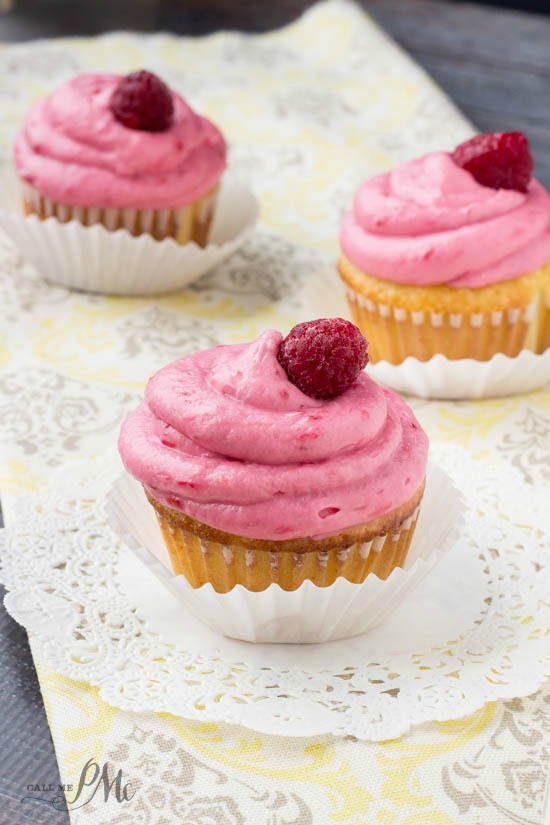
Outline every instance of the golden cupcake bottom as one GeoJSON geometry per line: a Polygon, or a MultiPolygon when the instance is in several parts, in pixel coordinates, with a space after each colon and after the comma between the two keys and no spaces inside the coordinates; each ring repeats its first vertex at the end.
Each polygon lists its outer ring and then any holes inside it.
{"type": "Polygon", "coordinates": [[[438,352],[453,360],[467,358],[485,362],[499,352],[515,358],[524,348],[540,354],[550,347],[550,263],[539,270],[509,281],[477,289],[459,289],[442,285],[423,287],[403,285],[383,280],[363,272],[342,256],[339,262],[339,273],[346,287],[347,298],[353,320],[369,341],[369,358],[374,363],[381,360],[397,365],[410,356],[425,362],[438,352]]]}
{"type": "Polygon", "coordinates": [[[23,184],[23,203],[25,215],[36,214],[41,220],[52,216],[63,223],[75,220],[86,226],[101,224],[111,231],[123,228],[134,236],[148,233],[157,240],[172,238],[182,245],[194,241],[200,246],[206,246],[213,217],[219,189],[217,185],[195,202],[180,207],[167,209],[142,209],[94,207],[83,207],[57,203],[42,196],[38,191],[28,184],[23,184]]]}
{"type": "Polygon", "coordinates": [[[170,557],[174,573],[184,575],[193,587],[198,588],[209,581],[218,593],[228,592],[238,583],[251,591],[262,591],[274,582],[287,591],[296,590],[306,579],[318,586],[330,586],[339,576],[360,584],[371,573],[385,580],[395,568],[404,565],[414,532],[424,488],[424,482],[407,503],[381,517],[332,537],[316,541],[307,538],[278,541],[241,537],[212,528],[160,503],[145,489],[148,500],[154,508],[170,557]]]}

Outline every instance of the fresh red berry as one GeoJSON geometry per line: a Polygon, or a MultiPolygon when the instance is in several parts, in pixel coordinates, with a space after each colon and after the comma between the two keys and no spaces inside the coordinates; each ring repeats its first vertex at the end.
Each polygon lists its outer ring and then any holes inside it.
{"type": "Polygon", "coordinates": [[[484,186],[496,189],[511,189],[526,193],[532,175],[533,162],[527,137],[521,132],[509,132],[505,133],[491,133],[479,135],[459,145],[451,155],[455,163],[470,172],[477,181],[484,186]]]}
{"type": "Polygon", "coordinates": [[[306,394],[314,398],[329,398],[339,395],[351,386],[368,362],[368,344],[358,328],[350,322],[339,318],[317,320],[301,323],[295,326],[281,343],[278,353],[278,361],[285,370],[290,381],[306,394]]]}
{"type": "Polygon", "coordinates": [[[171,126],[174,108],[172,95],[167,85],[154,74],[146,70],[142,70],[130,74],[122,78],[112,95],[110,103],[111,110],[115,118],[127,128],[153,132],[163,132],[171,126]]]}

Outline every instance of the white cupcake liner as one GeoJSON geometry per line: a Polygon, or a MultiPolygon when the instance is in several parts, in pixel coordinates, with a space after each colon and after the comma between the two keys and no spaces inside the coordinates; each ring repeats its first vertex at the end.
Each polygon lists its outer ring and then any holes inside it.
{"type": "Polygon", "coordinates": [[[185,555],[189,567],[184,574],[194,589],[206,582],[215,581],[217,593],[229,592],[235,585],[235,579],[246,589],[257,590],[264,589],[274,582],[285,589],[296,589],[303,581],[311,578],[314,584],[320,587],[330,586],[334,582],[333,565],[337,564],[338,576],[355,581],[373,573],[383,580],[406,557],[419,513],[418,506],[413,513],[401,523],[399,530],[393,529],[368,541],[358,541],[345,548],[310,550],[306,553],[287,553],[254,549],[241,550],[232,543],[226,544],[192,534],[192,549],[190,555],[180,549],[187,546],[190,538],[188,530],[174,525],[157,511],[157,518],[172,560],[173,572],[181,571],[180,565],[174,563],[174,558],[180,560],[185,555]],[[287,581],[289,560],[300,580],[295,582],[292,588],[284,587],[283,581],[287,581]],[[263,589],[257,586],[259,579],[264,585],[263,589]]]}
{"type": "Polygon", "coordinates": [[[425,363],[410,357],[397,366],[383,361],[368,366],[367,371],[375,380],[403,394],[426,398],[449,400],[469,400],[504,397],[530,392],[542,387],[550,381],[550,349],[539,355],[525,349],[514,358],[497,353],[488,361],[477,361],[470,359],[450,360],[438,353],[425,363]]]}
{"type": "Polygon", "coordinates": [[[63,223],[53,216],[42,220],[36,216],[23,214],[21,188],[14,168],[8,165],[0,171],[0,226],[17,246],[22,254],[47,280],[76,290],[129,296],[165,293],[182,289],[237,250],[255,225],[259,212],[258,201],[249,189],[226,174],[222,179],[207,246],[201,247],[193,241],[181,246],[171,237],[157,242],[149,233],[133,236],[125,228],[111,231],[101,224],[86,226],[75,220],[63,223]]]}
{"type": "Polygon", "coordinates": [[[360,635],[382,623],[394,609],[425,577],[460,538],[464,515],[464,507],[460,494],[450,478],[439,466],[429,464],[425,491],[418,522],[404,569],[396,568],[384,582],[370,574],[362,584],[355,584],[341,578],[328,587],[318,587],[308,580],[295,591],[284,591],[275,583],[262,592],[251,592],[240,584],[224,594],[216,593],[209,583],[193,590],[183,575],[175,576],[172,571],[168,554],[152,507],[148,504],[141,485],[127,474],[123,474],[108,493],[107,510],[110,526],[136,556],[182,604],[182,628],[185,622],[185,609],[221,635],[252,642],[319,643],[360,635]]]}
{"type": "MultiPolygon", "coordinates": [[[[424,362],[410,356],[398,365],[383,361],[367,365],[367,372],[377,381],[401,393],[426,398],[457,400],[503,397],[529,392],[541,387],[550,381],[550,348],[540,355],[526,349],[514,357],[498,353],[485,362],[469,358],[452,360],[439,353],[424,362]]],[[[304,313],[307,318],[338,316],[352,320],[346,297],[346,290],[336,270],[318,272],[307,284],[300,295],[304,313]]],[[[491,324],[496,327],[504,321],[512,327],[519,321],[529,322],[532,317],[533,305],[522,308],[510,309],[505,313],[497,312],[491,313],[491,324]]],[[[451,323],[459,329],[464,322],[475,326],[481,323],[482,316],[475,314],[465,317],[458,313],[451,316],[451,323]]],[[[411,313],[419,325],[427,322],[436,327],[441,323],[440,313],[411,313]]],[[[372,304],[372,312],[389,315],[393,310],[388,306],[372,304]]],[[[366,299],[359,296],[365,307],[370,310],[366,299]]],[[[550,291],[547,297],[547,304],[550,309],[550,291]]],[[[397,308],[396,322],[401,317],[397,308]]]]}
{"type": "Polygon", "coordinates": [[[68,222],[73,219],[86,227],[99,223],[110,231],[115,231],[120,228],[125,228],[132,236],[147,233],[153,234],[158,241],[171,236],[180,243],[193,240],[191,236],[195,217],[199,223],[211,220],[215,207],[219,186],[217,185],[196,202],[176,208],[154,209],[140,209],[115,207],[107,208],[79,206],[72,206],[61,204],[44,197],[33,187],[22,181],[21,186],[22,200],[31,207],[31,212],[41,216],[57,218],[61,222],[68,222]]]}

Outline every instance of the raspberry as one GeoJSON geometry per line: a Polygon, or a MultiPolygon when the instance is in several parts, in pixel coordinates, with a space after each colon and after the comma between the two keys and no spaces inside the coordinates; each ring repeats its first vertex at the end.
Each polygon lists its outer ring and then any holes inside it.
{"type": "Polygon", "coordinates": [[[115,118],[127,128],[153,132],[159,132],[167,130],[171,124],[174,109],[172,95],[167,85],[153,73],[142,70],[123,77],[113,93],[110,102],[110,108],[115,118]]]}
{"type": "Polygon", "coordinates": [[[368,362],[368,344],[358,328],[350,322],[339,318],[317,320],[301,323],[295,326],[281,343],[278,353],[278,361],[285,370],[290,381],[306,394],[314,398],[329,398],[339,395],[351,386],[368,362]]]}
{"type": "Polygon", "coordinates": [[[532,174],[533,162],[527,137],[521,132],[481,134],[459,145],[452,154],[454,162],[472,174],[475,179],[484,186],[496,189],[511,189],[526,193],[532,174]]]}

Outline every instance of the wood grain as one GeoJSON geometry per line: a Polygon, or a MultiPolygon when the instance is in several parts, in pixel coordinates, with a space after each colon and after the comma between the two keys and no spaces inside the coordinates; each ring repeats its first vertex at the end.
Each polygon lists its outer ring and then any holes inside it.
{"type": "Polygon", "coordinates": [[[433,77],[481,131],[524,130],[531,142],[538,178],[550,188],[550,35],[550,19],[533,14],[491,9],[469,4],[437,2],[433,0],[363,0],[362,5],[433,77]]]}

